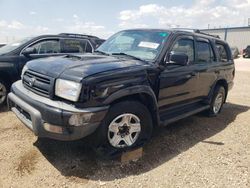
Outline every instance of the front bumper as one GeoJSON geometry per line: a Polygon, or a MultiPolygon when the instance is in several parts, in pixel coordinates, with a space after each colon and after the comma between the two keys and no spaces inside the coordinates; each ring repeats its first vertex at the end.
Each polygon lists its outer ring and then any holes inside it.
{"type": "Polygon", "coordinates": [[[11,92],[8,96],[8,106],[16,115],[29,129],[33,131],[36,136],[41,137],[45,137],[54,139],[59,140],[75,140],[83,138],[89,135],[95,131],[106,114],[108,110],[108,106],[80,109],[74,107],[74,106],[64,103],[60,101],[53,101],[47,98],[38,95],[24,88],[20,80],[12,85],[11,92]],[[74,122],[79,122],[75,124],[74,122]]]}

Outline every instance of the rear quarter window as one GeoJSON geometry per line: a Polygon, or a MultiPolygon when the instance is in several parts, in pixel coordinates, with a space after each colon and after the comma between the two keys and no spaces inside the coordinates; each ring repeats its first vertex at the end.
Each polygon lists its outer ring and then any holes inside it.
{"type": "Polygon", "coordinates": [[[221,43],[216,43],[216,47],[218,52],[219,58],[218,60],[221,62],[228,62],[230,58],[229,53],[228,53],[226,45],[221,43]]]}

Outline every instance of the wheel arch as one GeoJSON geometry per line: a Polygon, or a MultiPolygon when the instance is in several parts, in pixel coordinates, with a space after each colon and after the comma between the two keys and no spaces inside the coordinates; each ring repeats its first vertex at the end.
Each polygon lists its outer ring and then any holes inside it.
{"type": "Polygon", "coordinates": [[[5,85],[6,83],[8,88],[9,87],[10,89],[11,84],[11,80],[12,80],[10,75],[7,73],[3,71],[0,71],[0,81],[1,79],[4,83],[5,81],[5,85]]]}
{"type": "Polygon", "coordinates": [[[150,86],[139,85],[141,86],[134,86],[123,89],[120,90],[110,95],[104,102],[106,104],[112,105],[112,104],[127,100],[132,100],[137,101],[145,105],[148,109],[151,114],[154,126],[159,125],[160,121],[159,120],[158,110],[157,99],[154,92],[153,91],[150,86]]]}
{"type": "Polygon", "coordinates": [[[211,91],[212,91],[211,93],[210,91],[210,101],[213,95],[213,92],[214,91],[217,86],[223,86],[225,90],[225,95],[224,104],[227,98],[228,90],[228,84],[226,80],[227,79],[220,79],[216,81],[211,91]]]}

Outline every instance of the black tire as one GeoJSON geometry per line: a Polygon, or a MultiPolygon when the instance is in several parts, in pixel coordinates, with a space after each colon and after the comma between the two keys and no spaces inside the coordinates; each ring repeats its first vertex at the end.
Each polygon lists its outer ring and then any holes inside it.
{"type": "Polygon", "coordinates": [[[226,94],[225,89],[223,86],[216,86],[214,91],[212,100],[210,106],[209,110],[208,111],[208,116],[213,117],[213,116],[217,116],[221,111],[222,108],[225,101],[226,94]],[[222,99],[218,99],[222,101],[221,102],[220,107],[219,104],[217,108],[215,107],[216,105],[216,99],[220,98],[219,96],[221,96],[221,98],[222,99]]]}
{"type": "Polygon", "coordinates": [[[7,99],[7,95],[9,91],[9,87],[7,83],[1,79],[0,80],[0,107],[4,106],[6,103],[7,99]]]}
{"type": "Polygon", "coordinates": [[[119,156],[122,152],[141,147],[142,146],[151,138],[153,128],[152,119],[151,115],[148,109],[142,104],[138,102],[134,101],[123,101],[118,103],[114,104],[110,107],[109,111],[101,124],[93,136],[94,145],[94,149],[98,156],[108,159],[114,158],[119,156]],[[109,126],[113,120],[114,120],[121,115],[125,114],[129,114],[127,113],[135,115],[139,118],[141,127],[141,130],[135,142],[130,146],[119,148],[112,146],[110,142],[108,137],[109,131],[109,126]]]}

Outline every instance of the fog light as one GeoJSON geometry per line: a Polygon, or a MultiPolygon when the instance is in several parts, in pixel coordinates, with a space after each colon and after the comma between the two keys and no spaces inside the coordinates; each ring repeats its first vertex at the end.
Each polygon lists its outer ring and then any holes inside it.
{"type": "Polygon", "coordinates": [[[47,123],[44,123],[44,129],[49,132],[62,134],[63,132],[63,128],[59,126],[52,125],[47,123]]]}
{"type": "Polygon", "coordinates": [[[71,116],[69,120],[69,124],[73,126],[80,126],[85,124],[89,122],[93,114],[94,113],[85,113],[83,114],[75,114],[71,116]]]}

